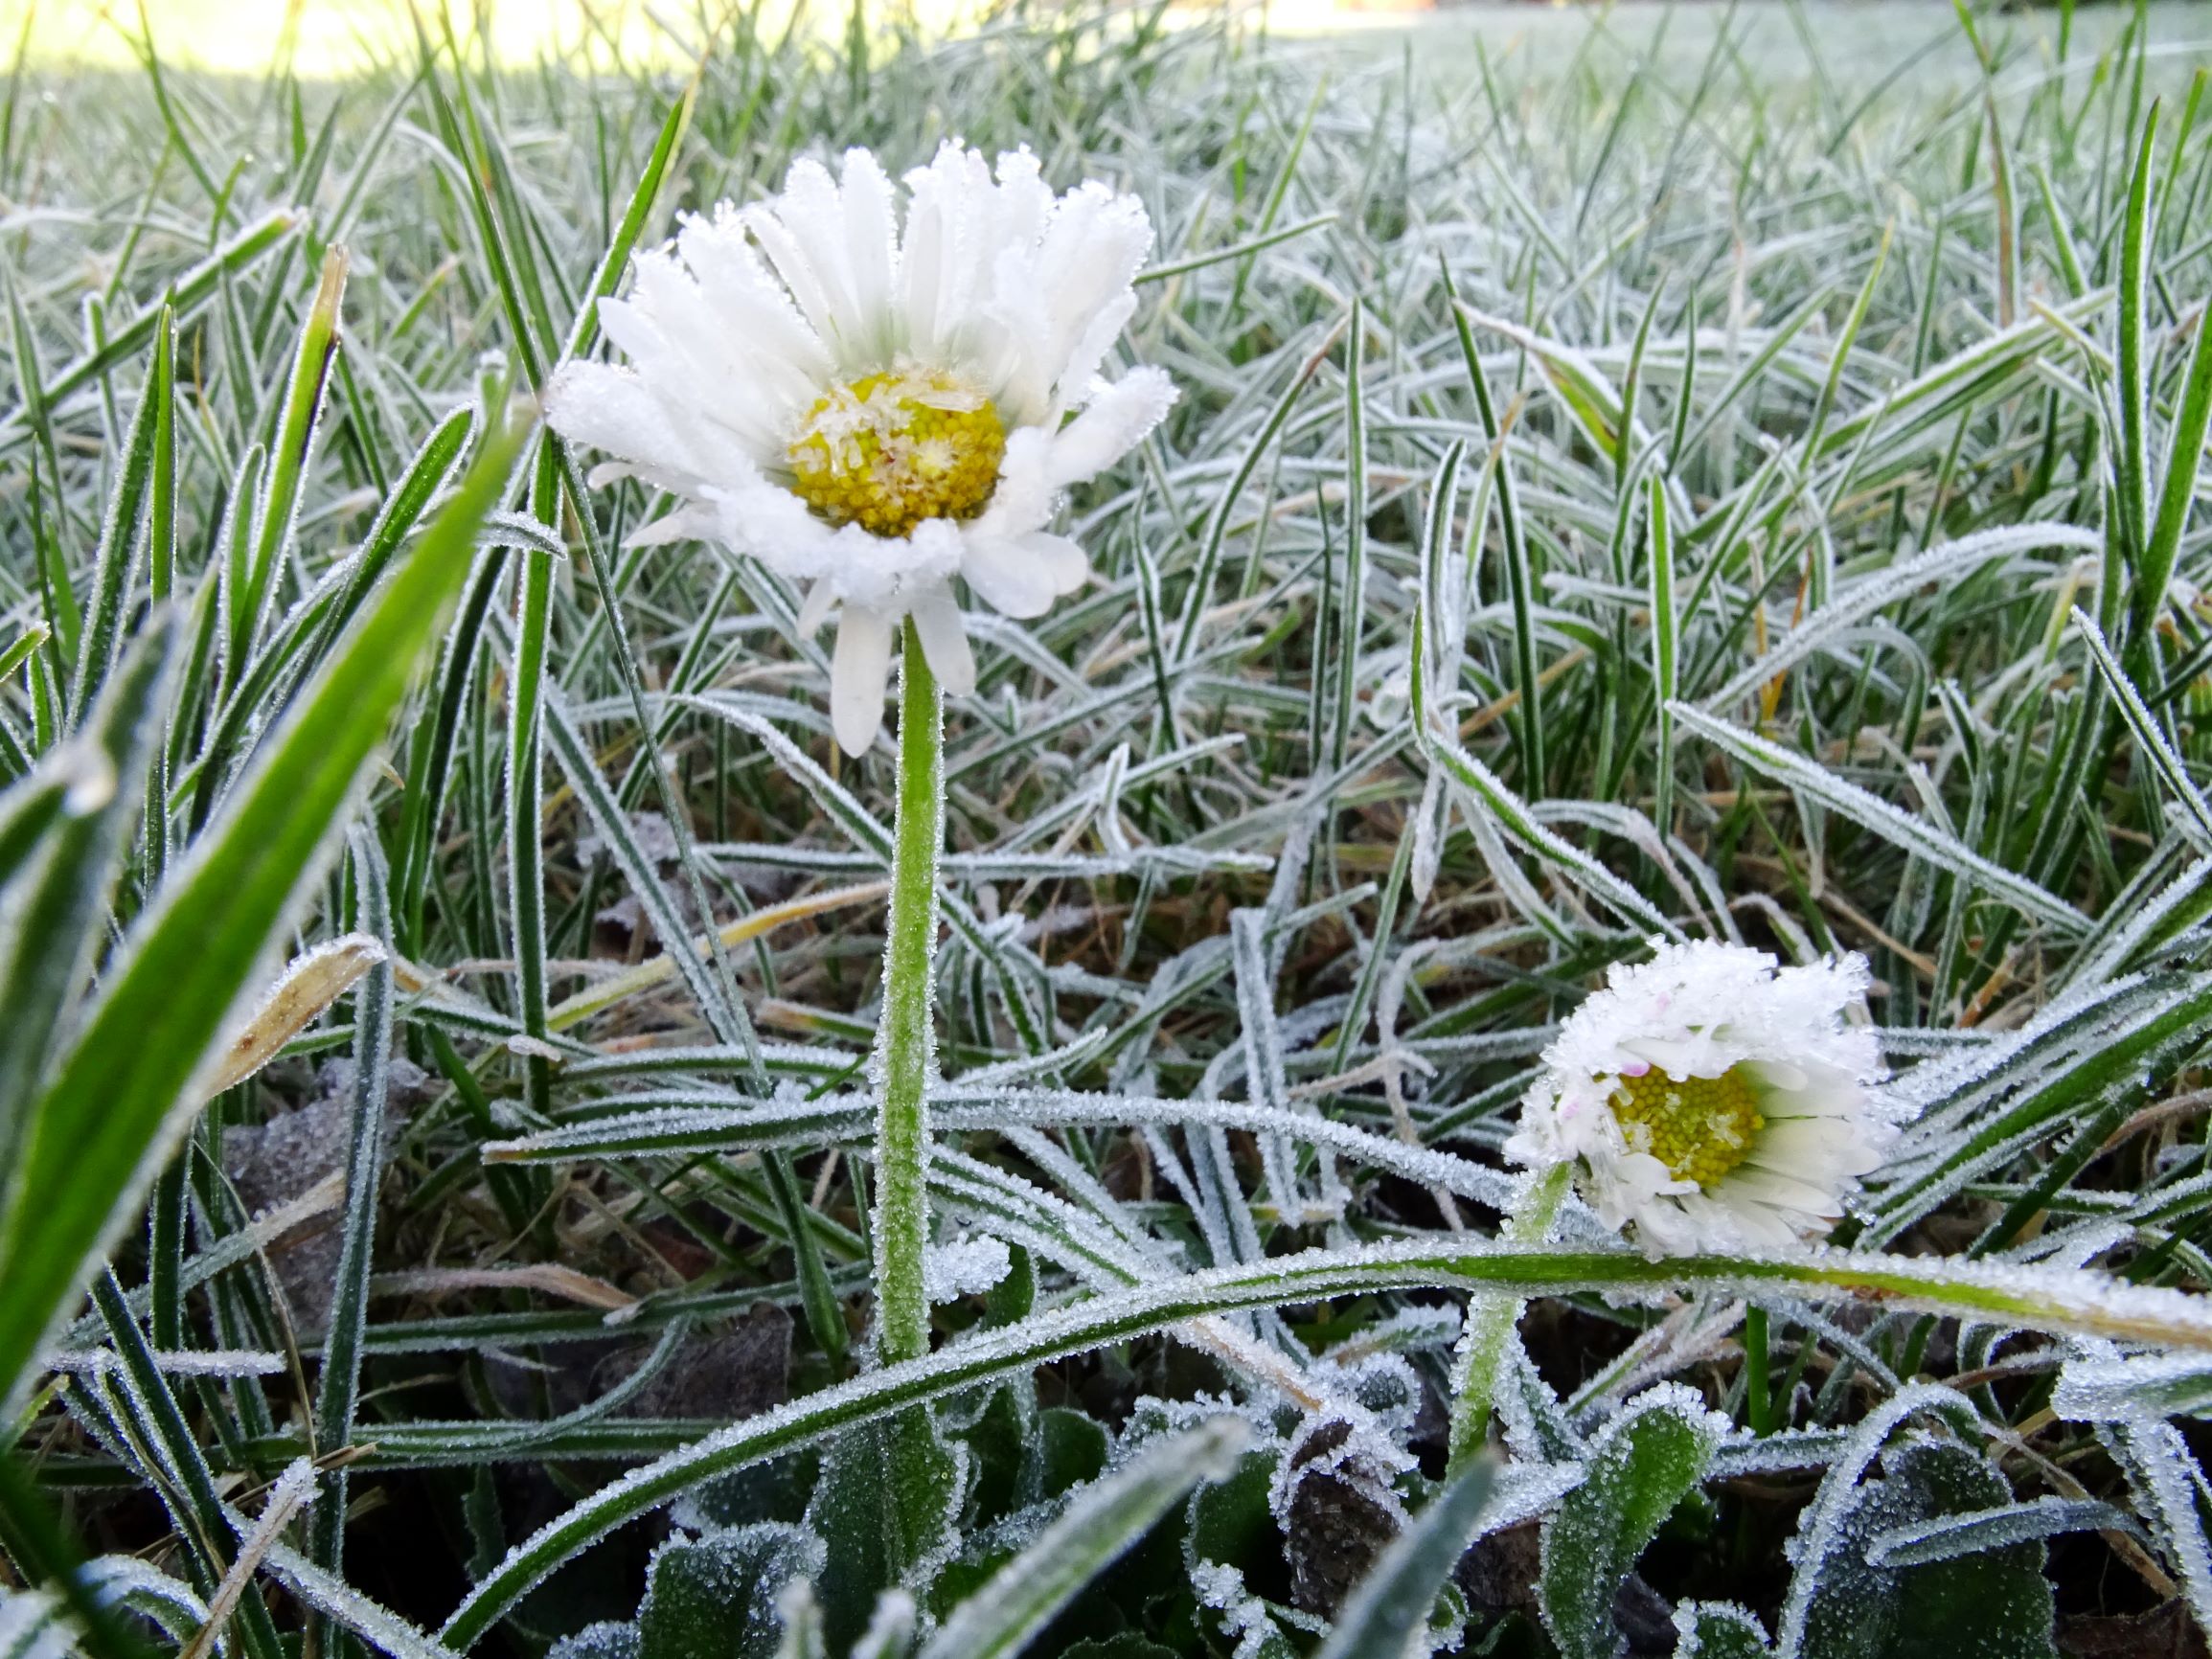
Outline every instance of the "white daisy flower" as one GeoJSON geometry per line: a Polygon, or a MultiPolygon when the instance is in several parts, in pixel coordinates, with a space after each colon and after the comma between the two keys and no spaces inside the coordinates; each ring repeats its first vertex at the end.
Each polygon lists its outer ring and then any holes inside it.
{"type": "Polygon", "coordinates": [[[1898,1131],[1866,1086],[1884,1075],[1875,1033],[1863,1020],[1868,966],[1857,953],[1803,966],[1778,967],[1773,956],[1742,946],[1700,942],[1656,945],[1653,961],[1610,968],[1608,985],[1569,1016],[1542,1057],[1545,1070],[1523,1098],[1519,1128],[1504,1148],[1510,1159],[1539,1169],[1569,1163],[1584,1197],[1610,1227],[1630,1227],[1650,1256],[1756,1246],[1785,1246],[1824,1236],[1841,1216],[1843,1197],[1881,1161],[1898,1131]]]}
{"type": "Polygon", "coordinates": [[[1164,416],[1175,394],[1164,372],[1143,367],[1108,383],[1100,366],[1136,307],[1131,283],[1152,241],[1149,217],[1138,200],[1092,181],[1056,197],[1027,150],[999,156],[994,170],[978,152],[949,143],[899,192],[867,149],[847,151],[839,178],[812,160],[795,163],[777,197],[685,219],[673,242],[638,258],[627,299],[601,302],[601,324],[628,365],[567,364],[548,389],[547,417],[565,437],[618,458],[594,469],[593,482],[632,475],[682,497],[680,510],[631,536],[633,544],[699,537],[752,557],[808,589],[799,621],[810,631],[838,612],[831,713],[840,746],[857,757],[877,735],[899,623],[911,616],[934,673],[955,694],[973,690],[975,669],[951,584],[955,576],[1009,617],[1035,618],[1087,579],[1083,550],[1048,529],[1062,490],[1118,461],[1164,416]]]}

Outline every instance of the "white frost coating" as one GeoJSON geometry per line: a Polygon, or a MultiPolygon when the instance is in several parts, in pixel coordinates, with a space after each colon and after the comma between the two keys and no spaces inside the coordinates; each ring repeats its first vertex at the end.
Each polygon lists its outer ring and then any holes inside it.
{"type": "Polygon", "coordinates": [[[151,1619],[182,1644],[208,1623],[208,1606],[188,1584],[133,1557],[106,1555],[87,1562],[80,1571],[88,1587],[105,1604],[125,1604],[151,1619]]]}
{"type": "MultiPolygon", "coordinates": [[[[1233,976],[1241,1020],[1247,1099],[1256,1106],[1280,1111],[1288,1105],[1288,1089],[1285,1072],[1283,1035],[1274,1016],[1274,980],[1263,912],[1241,908],[1230,915],[1233,976]]],[[[1302,1218],[1306,1205],[1296,1180],[1288,1136],[1279,1131],[1257,1136],[1268,1191],[1281,1216],[1302,1218]]],[[[1303,855],[1292,857],[1288,848],[1281,869],[1289,870],[1303,865],[1303,855]]]]}
{"type": "Polygon", "coordinates": [[[984,1293],[998,1284],[1011,1272],[1011,1258],[1006,1244],[998,1239],[983,1236],[954,1240],[927,1249],[924,1271],[925,1295],[932,1304],[948,1303],[968,1295],[984,1293]]]}
{"type": "Polygon", "coordinates": [[[1764,952],[1708,942],[1676,945],[1654,941],[1653,961],[1610,968],[1607,987],[1574,1011],[1543,1055],[1545,1069],[1522,1099],[1520,1127],[1504,1148],[1508,1158],[1538,1170],[1569,1162],[1585,1199],[1610,1227],[1633,1227],[1636,1242],[1652,1257],[1751,1244],[1772,1247],[1824,1235],[1839,1219],[1857,1178],[1874,1170],[1896,1136],[1895,1125],[1864,1087],[1883,1075],[1878,1043],[1863,1017],[1868,966],[1858,955],[1787,968],[1764,952]],[[1710,1180],[1680,1173],[1653,1150],[1651,1125],[1625,1115],[1626,1090],[1655,1072],[1671,1084],[1750,1075],[1761,1115],[1734,1164],[1710,1180]]]}
{"type": "Polygon", "coordinates": [[[1539,1516],[1582,1484],[1588,1471],[1585,1462],[1514,1461],[1499,1470],[1470,1537],[1470,1543],[1539,1516]]]}
{"type": "Polygon", "coordinates": [[[1681,899],[1686,912],[1699,927],[1721,927],[1727,913],[1717,875],[1677,839],[1662,838],[1649,817],[1637,809],[1617,804],[1578,800],[1551,800],[1532,804],[1531,812],[1539,822],[1579,824],[1605,831],[1627,841],[1654,863],[1681,899]],[[1682,866],[1686,865],[1699,873],[1699,880],[1694,884],[1682,866]],[[1710,915],[1705,908],[1708,899],[1714,901],[1710,915]]]}
{"type": "Polygon", "coordinates": [[[2125,1520],[2111,1506],[2096,1501],[2045,1495],[2034,1499],[1974,1511],[1927,1517],[1881,1532],[1868,1541],[1865,1559],[1871,1567],[1911,1566],[1999,1550],[2066,1533],[2109,1529],[2125,1520]]]}
{"type": "Polygon", "coordinates": [[[1554,912],[1507,846],[1490,807],[1480,795],[1454,778],[1447,778],[1450,796],[1467,825],[1482,865],[1497,883],[1500,893],[1517,915],[1556,941],[1570,937],[1568,925],[1554,912]]]}
{"type": "Polygon", "coordinates": [[[46,1590],[0,1590],[0,1654],[10,1659],[73,1659],[78,1640],[60,1597],[46,1590]]]}
{"type": "Polygon", "coordinates": [[[1283,1639],[1266,1603],[1247,1589],[1241,1570],[1229,1564],[1197,1559],[1190,1564],[1191,1582],[1200,1603],[1220,1613],[1224,1634],[1238,1639],[1231,1659],[1264,1659],[1271,1639],[1279,1644],[1283,1639]]]}
{"type": "Polygon", "coordinates": [[[2069,966],[2064,983],[2069,988],[2095,985],[2129,967],[2148,938],[2166,923],[2171,916],[2212,876],[2212,859],[2199,858],[2162,888],[2150,901],[2132,912],[2126,921],[2109,940],[2069,966]]]}
{"type": "Polygon", "coordinates": [[[1678,1633],[1675,1659],[1701,1659],[1708,1649],[1700,1634],[1701,1629],[1730,1630],[1751,1639],[1755,1645],[1754,1650],[1764,1651],[1767,1642],[1766,1628],[1749,1609],[1731,1602],[1702,1602],[1682,1603],[1676,1608],[1672,1619],[1678,1633]]]}
{"type": "Polygon", "coordinates": [[[783,1625],[783,1635],[777,1650],[777,1659],[814,1659],[826,1653],[820,1610],[810,1583],[805,1578],[796,1578],[786,1584],[776,1600],[776,1608],[783,1625]]]}
{"type": "Polygon", "coordinates": [[[1509,1333],[1493,1401],[1505,1445],[1516,1461],[1532,1464],[1578,1464],[1586,1448],[1586,1441],[1533,1364],[1516,1331],[1509,1333]]]}
{"type": "Polygon", "coordinates": [[[1849,1430],[1786,1429],[1767,1435],[1733,1437],[1717,1448],[1709,1466],[1710,1478],[1719,1479],[1829,1466],[1849,1443],[1849,1430]]]}
{"type": "Polygon", "coordinates": [[[932,1090],[931,1109],[941,1130],[990,1128],[1013,1122],[1035,1126],[1205,1126],[1218,1129],[1272,1132],[1325,1148],[1359,1164],[1388,1170],[1425,1185],[1435,1185],[1502,1212],[1516,1186],[1512,1177],[1456,1156],[1380,1136],[1316,1115],[1232,1102],[1187,1101],[1138,1095],[1106,1095],[1063,1091],[967,1090],[957,1084],[932,1090]]]}
{"type": "Polygon", "coordinates": [[[2003,1259],[2028,1261],[2042,1261],[2076,1269],[2087,1268],[2097,1257],[2134,1243],[2135,1234],[2132,1225],[2122,1220],[2094,1217],[2046,1233],[2002,1253],[2003,1259]]]}
{"type": "Polygon", "coordinates": [[[1432,892],[1448,832],[1449,805],[1441,772],[1430,770],[1425,782],[1423,794],[1415,812],[1415,834],[1408,878],[1415,899],[1425,904],[1432,892]]]}
{"type": "Polygon", "coordinates": [[[1994,1070],[1961,1091],[1909,1133],[1896,1162],[1892,1191],[1884,1197],[1883,1214],[1865,1235],[1870,1242],[1881,1243],[1936,1207],[1983,1172],[2010,1159],[2018,1150],[2051,1132],[2049,1122],[2031,1113],[2012,1123],[2002,1136],[1991,1133],[1995,1125],[1974,1125],[2004,1100],[1999,1091],[2016,1088],[2025,1093],[2061,1068],[2134,1034],[2204,989],[2201,981],[2159,985],[2122,981],[2092,1007],[2069,1009],[2064,1024],[2042,1034],[2049,1050],[2030,1046],[2010,1056],[2002,1071],[1994,1070]]]}
{"type": "Polygon", "coordinates": [[[2140,975],[2081,986],[2054,999],[2018,1027],[1991,1041],[1960,1049],[1923,1062],[1887,1084],[1883,1092],[1897,1102],[1900,1113],[1908,1108],[1925,1113],[1900,1148],[1901,1156],[1918,1149],[1918,1140],[1952,1130],[1976,1102],[1973,1091],[2001,1078],[2023,1055],[2056,1038],[2084,1041],[2086,1033],[2124,1017],[2127,1010],[2152,995],[2140,975]]]}
{"type": "Polygon", "coordinates": [[[1376,1352],[1408,1352],[1449,1348],[1459,1340],[1464,1321],[1459,1309],[1448,1304],[1425,1305],[1412,1304],[1367,1325],[1356,1335],[1326,1348],[1320,1357],[1325,1362],[1347,1366],[1376,1352]]]}
{"type": "Polygon", "coordinates": [[[1154,1239],[1138,1219],[1052,1137],[1035,1128],[1010,1127],[1005,1138],[1067,1195],[1068,1201],[1126,1243],[1129,1249],[1143,1260],[1168,1266],[1181,1266],[1185,1255],[1180,1243],[1154,1239]]]}
{"type": "Polygon", "coordinates": [[[1609,1400],[1624,1400],[1648,1383],[1660,1380],[1714,1353],[1742,1325],[1745,1304],[1727,1299],[1717,1304],[1702,1298],[1691,1301],[1638,1336],[1621,1354],[1587,1379],[1566,1403],[1568,1414],[1579,1419],[1590,1417],[1609,1400]]]}
{"type": "Polygon", "coordinates": [[[452,1650],[395,1613],[317,1566],[288,1545],[274,1543],[264,1559],[264,1569],[301,1600],[393,1659],[452,1659],[452,1650]]]}
{"type": "Polygon", "coordinates": [[[889,1659],[905,1652],[916,1628],[918,1609],[914,1597],[904,1588],[892,1587],[880,1593],[872,1613],[869,1625],[851,1649],[849,1659],[889,1659]]]}
{"type": "Polygon", "coordinates": [[[1288,1534],[1291,1525],[1291,1503],[1300,1485],[1309,1478],[1328,1475],[1356,1490],[1402,1528],[1409,1518],[1393,1486],[1394,1477],[1415,1468],[1417,1461],[1388,1434],[1373,1413],[1354,1400],[1334,1400],[1323,1411],[1309,1415],[1292,1434],[1277,1464],[1269,1488],[1269,1508],[1279,1526],[1288,1534]]]}
{"type": "MultiPolygon", "coordinates": [[[[155,1368],[166,1375],[232,1377],[282,1375],[289,1368],[285,1355],[267,1352],[227,1350],[162,1351],[149,1353],[155,1368]]],[[[45,1357],[45,1368],[56,1373],[88,1373],[121,1364],[109,1350],[59,1351],[45,1357]]]]}
{"type": "Polygon", "coordinates": [[[2186,1404],[2212,1400],[2212,1356],[2183,1353],[2137,1355],[2122,1358],[2110,1344],[2083,1344],[2084,1355],[2065,1364],[2051,1396],[2050,1410],[2063,1420],[2089,1422],[2126,1421],[2142,1416],[2162,1416],[2186,1404]]]}
{"type": "Polygon", "coordinates": [[[2149,1516],[2167,1560],[2178,1569],[2190,1608],[2200,1629],[2212,1629],[2212,1557],[2200,1517],[2199,1500],[2203,1494],[2203,1478],[2186,1443],[2171,1423],[2145,1417],[2140,1417],[2098,1428],[2099,1437],[2121,1464],[2139,1511],[2149,1516]]]}

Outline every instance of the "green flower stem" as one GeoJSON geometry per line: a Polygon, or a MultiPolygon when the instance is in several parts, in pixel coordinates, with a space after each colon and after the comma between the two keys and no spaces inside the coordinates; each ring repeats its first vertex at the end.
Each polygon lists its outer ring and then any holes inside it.
{"type": "Polygon", "coordinates": [[[1746,1420],[1753,1434],[1762,1437],[1773,1432],[1772,1404],[1769,1392],[1768,1325],[1766,1309],[1753,1306],[1746,1310],[1744,1336],[1746,1420]]]}
{"type": "MultiPolygon", "coordinates": [[[[1519,1297],[1494,1297],[1472,1300],[1467,1313],[1467,1327],[1454,1360],[1448,1478],[1458,1476],[1471,1466],[1483,1449],[1500,1365],[1508,1339],[1516,1329],[1525,1304],[1519,1297]]],[[[1514,1244],[1540,1244],[1546,1240],[1570,1185],[1571,1166],[1562,1162],[1530,1182],[1505,1225],[1503,1239],[1514,1244]]]]}
{"type": "Polygon", "coordinates": [[[1995,1318],[2032,1329],[2212,1352],[2212,1297],[2118,1283],[2104,1273],[1837,1251],[1649,1259],[1630,1249],[1406,1241],[1340,1252],[1318,1251],[1180,1276],[1107,1294],[971,1335],[954,1350],[885,1367],[728,1426],[622,1476],[552,1521],[512,1551],[456,1609],[438,1639],[458,1653],[472,1648],[535,1584],[597,1540],[708,1480],[832,1437],[847,1428],[1071,1354],[1096,1350],[1211,1314],[1417,1287],[1533,1298],[1590,1291],[1651,1297],[1688,1290],[1745,1296],[1768,1286],[1818,1303],[1866,1299],[1892,1309],[1995,1318]]]}
{"type": "Polygon", "coordinates": [[[929,1352],[929,1308],[924,1282],[928,1218],[925,1175],[929,1139],[925,1089],[933,1057],[932,966],[938,920],[937,876],[944,820],[942,698],[911,620],[903,626],[897,809],[878,1057],[878,1102],[875,1141],[876,1203],[873,1232],[878,1360],[885,1366],[919,1357],[929,1352]]]}

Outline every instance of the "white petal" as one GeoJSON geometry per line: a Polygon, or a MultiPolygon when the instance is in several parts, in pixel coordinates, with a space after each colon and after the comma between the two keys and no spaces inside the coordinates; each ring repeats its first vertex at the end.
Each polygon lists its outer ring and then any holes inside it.
{"type": "Polygon", "coordinates": [[[1054,488],[1062,488],[1096,477],[1136,446],[1165,417],[1177,396],[1169,375],[1154,367],[1132,369],[1123,379],[1099,391],[1083,413],[1053,438],[1048,475],[1054,488]]]}
{"type": "Polygon", "coordinates": [[[705,539],[714,534],[718,522],[713,512],[696,506],[686,506],[633,530],[623,538],[623,545],[627,548],[660,545],[686,540],[705,539]]]}
{"type": "Polygon", "coordinates": [[[1066,537],[1044,532],[1034,532],[1017,538],[1017,545],[1036,561],[1045,580],[1051,583],[1055,597],[1066,596],[1080,589],[1089,578],[1090,568],[1087,556],[1078,544],[1066,537]]]}
{"type": "Polygon", "coordinates": [[[1001,538],[1014,537],[1041,528],[1052,519],[1059,492],[1052,481],[1053,438],[1040,427],[1024,427],[1009,433],[1001,462],[998,481],[987,509],[970,526],[971,532],[1001,538]]]}
{"type": "Polygon", "coordinates": [[[835,602],[836,595],[832,585],[826,580],[816,580],[810,584],[796,620],[796,626],[802,637],[810,637],[817,632],[835,602]]]}
{"type": "Polygon", "coordinates": [[[791,165],[783,193],[769,202],[743,210],[740,219],[755,238],[813,330],[832,349],[836,349],[835,325],[844,302],[842,212],[834,185],[819,163],[805,158],[791,165]]]}
{"type": "Polygon", "coordinates": [[[947,695],[969,695],[975,690],[976,669],[961,612],[949,590],[938,586],[916,598],[909,612],[928,664],[947,695]]]}
{"type": "Polygon", "coordinates": [[[1810,1215],[1839,1215],[1835,1194],[1808,1183],[1777,1172],[1743,1165],[1716,1184],[1715,1193],[1723,1198],[1747,1197],[1767,1204],[1800,1211],[1810,1215]]]}
{"type": "Polygon", "coordinates": [[[571,362],[556,375],[543,399],[547,422],[571,443],[603,450],[632,464],[667,469],[696,480],[712,474],[717,458],[678,431],[662,401],[654,397],[636,371],[587,362],[571,362]]]}
{"type": "Polygon", "coordinates": [[[889,677],[893,629],[890,619],[878,612],[848,603],[841,608],[832,665],[832,726],[839,747],[855,760],[866,753],[879,731],[889,677]]]}
{"type": "Polygon", "coordinates": [[[971,534],[967,539],[960,572],[982,600],[1003,614],[1015,619],[1035,618],[1049,609],[1056,593],[1051,575],[1018,540],[971,534]]]}
{"type": "Polygon", "coordinates": [[[855,349],[871,356],[880,354],[886,363],[901,343],[890,327],[894,258],[898,236],[892,185],[873,154],[862,148],[847,151],[841,176],[852,315],[842,326],[855,349]]]}
{"type": "Polygon", "coordinates": [[[1106,355],[1136,311],[1136,295],[1127,286],[1091,314],[1065,349],[1064,359],[1054,379],[1056,392],[1053,408],[1057,416],[1083,405],[1100,389],[1099,371],[1106,355]]]}

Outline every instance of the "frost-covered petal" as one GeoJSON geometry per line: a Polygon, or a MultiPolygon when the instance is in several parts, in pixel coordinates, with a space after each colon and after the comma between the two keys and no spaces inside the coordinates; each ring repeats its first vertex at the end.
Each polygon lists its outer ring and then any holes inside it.
{"type": "Polygon", "coordinates": [[[835,183],[822,164],[806,157],[794,163],[787,175],[783,192],[769,202],[745,209],[741,216],[810,326],[835,354],[839,350],[838,324],[851,319],[850,286],[845,269],[844,213],[835,183]]]}
{"type": "Polygon", "coordinates": [[[841,179],[850,309],[849,325],[854,345],[863,352],[896,350],[901,332],[892,327],[893,276],[899,238],[893,186],[875,156],[865,148],[853,148],[846,153],[841,179]]]}
{"type": "Polygon", "coordinates": [[[1078,417],[1053,437],[1047,477],[1056,489],[1095,478],[1135,447],[1165,417],[1178,395],[1165,372],[1150,366],[1134,369],[1121,380],[1101,390],[1078,417]]]}
{"type": "Polygon", "coordinates": [[[570,442],[605,451],[636,466],[650,468],[695,488],[745,460],[736,444],[717,442],[713,433],[680,429],[672,419],[669,407],[635,370],[576,361],[558,372],[544,397],[548,421],[570,442]]]}
{"type": "Polygon", "coordinates": [[[1864,1016],[1865,964],[1856,956],[1788,968],[1745,947],[1704,943],[1657,946],[1651,962],[1612,968],[1607,987],[1574,1011],[1544,1054],[1545,1070],[1524,1098],[1520,1125],[1506,1146],[1508,1156],[1532,1168],[1570,1162],[1585,1196],[1607,1223],[1630,1229],[1650,1254],[1790,1243],[1823,1234],[1840,1216],[1856,1179],[1877,1168],[1897,1131],[1873,1104],[1866,1086],[1882,1076],[1879,1051],[1864,1016]]]}

